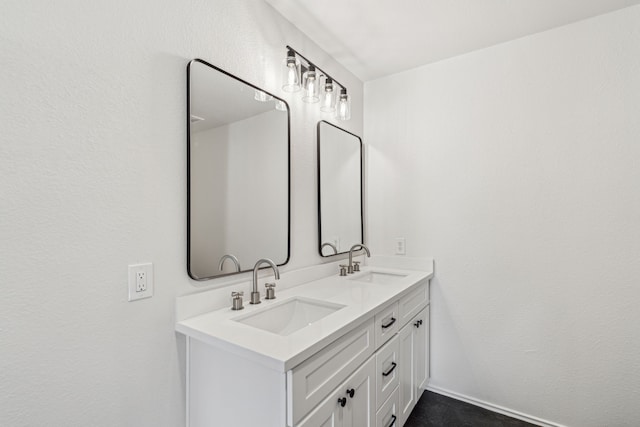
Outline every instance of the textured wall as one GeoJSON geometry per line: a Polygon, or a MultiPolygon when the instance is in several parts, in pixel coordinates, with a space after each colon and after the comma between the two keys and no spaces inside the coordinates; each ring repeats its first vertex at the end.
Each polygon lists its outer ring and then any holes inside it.
{"type": "MultiPolygon", "coordinates": [[[[362,84],[260,0],[152,1],[119,0],[39,2],[4,0],[0,5],[0,115],[2,141],[0,149],[0,425],[16,427],[29,426],[184,426],[183,344],[173,331],[175,297],[196,291],[186,273],[186,133],[185,129],[186,63],[198,56],[274,93],[279,93],[280,65],[289,43],[346,83],[354,99],[354,118],[344,125],[351,131],[362,135],[362,84]],[[127,264],[144,261],[155,263],[155,297],[127,303],[127,264]]],[[[325,116],[291,95],[292,119],[292,255],[288,269],[322,262],[317,254],[315,124],[325,116]]]]}
{"type": "Polygon", "coordinates": [[[633,426],[640,420],[640,333],[640,190],[640,5],[381,79],[365,84],[365,140],[369,146],[369,226],[373,253],[392,253],[394,237],[406,237],[407,255],[435,257],[436,267],[432,290],[432,386],[569,426],[633,426]]]}

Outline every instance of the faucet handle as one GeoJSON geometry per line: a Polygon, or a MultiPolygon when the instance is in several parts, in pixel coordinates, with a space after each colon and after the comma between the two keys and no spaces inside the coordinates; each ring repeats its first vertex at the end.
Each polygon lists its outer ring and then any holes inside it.
{"type": "Polygon", "coordinates": [[[341,276],[345,276],[347,275],[347,271],[346,270],[348,266],[346,265],[342,265],[341,263],[340,267],[340,271],[339,275],[341,276]]]}
{"type": "Polygon", "coordinates": [[[232,310],[241,310],[244,308],[243,305],[243,300],[242,298],[244,294],[243,290],[239,292],[233,292],[231,293],[232,299],[232,310]]]}
{"type": "Polygon", "coordinates": [[[353,271],[355,272],[359,272],[360,270],[360,266],[359,268],[360,261],[353,261],[354,266],[353,267],[353,271]]]}
{"type": "Polygon", "coordinates": [[[275,290],[276,284],[274,283],[265,283],[266,291],[266,295],[265,299],[269,300],[274,299],[276,298],[275,294],[275,290]]]}

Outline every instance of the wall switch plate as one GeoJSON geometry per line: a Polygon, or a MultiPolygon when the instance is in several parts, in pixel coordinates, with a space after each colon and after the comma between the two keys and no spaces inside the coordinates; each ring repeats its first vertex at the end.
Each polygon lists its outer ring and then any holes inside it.
{"type": "Polygon", "coordinates": [[[153,263],[146,263],[142,264],[128,265],[128,300],[132,301],[140,299],[152,297],[153,295],[153,263]]]}
{"type": "Polygon", "coordinates": [[[395,254],[400,255],[405,255],[406,253],[406,242],[405,238],[399,237],[401,238],[396,238],[395,253],[395,254]]]}

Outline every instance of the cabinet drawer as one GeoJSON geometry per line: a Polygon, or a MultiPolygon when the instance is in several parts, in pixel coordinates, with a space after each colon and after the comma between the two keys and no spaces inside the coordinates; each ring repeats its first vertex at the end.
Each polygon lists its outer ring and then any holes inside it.
{"type": "Polygon", "coordinates": [[[341,337],[307,360],[288,372],[287,403],[287,416],[289,425],[294,425],[325,398],[374,352],[374,323],[373,318],[341,337]]]}
{"type": "Polygon", "coordinates": [[[376,427],[400,427],[399,412],[399,391],[397,386],[386,401],[385,401],[377,412],[376,417],[376,427]]]}
{"type": "Polygon", "coordinates": [[[399,318],[400,328],[404,325],[421,310],[427,305],[429,299],[428,282],[426,281],[415,288],[408,294],[401,298],[399,302],[399,312],[400,320],[399,318]]]}
{"type": "Polygon", "coordinates": [[[376,352],[376,401],[377,403],[376,408],[378,408],[387,400],[399,383],[398,365],[399,359],[399,343],[398,338],[397,335],[376,352]]]}
{"type": "Polygon", "coordinates": [[[375,342],[376,348],[380,347],[383,344],[390,338],[394,336],[399,329],[400,322],[399,319],[399,303],[397,301],[375,315],[375,342]]]}

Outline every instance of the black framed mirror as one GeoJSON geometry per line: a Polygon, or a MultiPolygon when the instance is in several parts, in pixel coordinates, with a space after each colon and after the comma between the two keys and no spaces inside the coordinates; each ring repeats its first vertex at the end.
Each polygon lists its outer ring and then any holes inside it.
{"type": "Polygon", "coordinates": [[[352,245],[359,243],[364,244],[363,209],[363,147],[361,138],[354,134],[326,121],[320,121],[317,126],[318,190],[319,230],[319,252],[321,256],[325,257],[348,252],[352,245]]]}
{"type": "Polygon", "coordinates": [[[290,119],[288,104],[283,100],[201,59],[193,59],[187,66],[187,265],[189,276],[195,280],[205,280],[251,270],[260,258],[269,258],[281,266],[289,261],[290,239],[290,119]]]}

